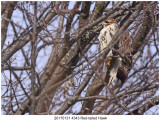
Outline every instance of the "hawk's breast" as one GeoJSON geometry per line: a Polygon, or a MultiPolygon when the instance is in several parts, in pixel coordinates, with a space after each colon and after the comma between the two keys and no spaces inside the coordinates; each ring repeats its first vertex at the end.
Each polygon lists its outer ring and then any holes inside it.
{"type": "Polygon", "coordinates": [[[118,25],[116,23],[112,23],[112,24],[105,26],[100,32],[99,39],[100,51],[101,51],[106,47],[107,47],[110,42],[111,41],[113,37],[116,33],[118,29],[118,25]]]}

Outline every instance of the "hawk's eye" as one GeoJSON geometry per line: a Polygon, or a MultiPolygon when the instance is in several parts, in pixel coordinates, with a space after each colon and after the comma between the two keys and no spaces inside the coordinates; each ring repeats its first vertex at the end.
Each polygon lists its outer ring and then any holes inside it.
{"type": "Polygon", "coordinates": [[[107,23],[109,23],[109,21],[104,21],[107,23]]]}

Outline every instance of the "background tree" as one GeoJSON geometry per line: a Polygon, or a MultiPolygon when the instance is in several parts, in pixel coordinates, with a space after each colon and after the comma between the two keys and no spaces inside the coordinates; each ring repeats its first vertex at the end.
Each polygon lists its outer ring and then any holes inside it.
{"type": "Polygon", "coordinates": [[[111,114],[115,115],[122,114],[158,114],[159,106],[159,84],[159,31],[159,5],[157,1],[151,2],[113,2],[106,1],[100,2],[59,2],[55,2],[1,2],[1,50],[1,85],[2,113],[7,115],[12,114],[75,114],[111,114]],[[101,64],[103,63],[104,57],[103,55],[108,53],[110,49],[116,50],[114,46],[120,41],[126,31],[129,31],[132,41],[133,52],[132,53],[133,64],[126,82],[122,85],[117,85],[121,81],[117,80],[109,87],[106,86],[103,80],[101,64]],[[98,50],[99,47],[98,40],[99,33],[102,28],[101,24],[99,24],[107,18],[114,18],[118,23],[120,28],[108,46],[103,53],[98,50]]]}

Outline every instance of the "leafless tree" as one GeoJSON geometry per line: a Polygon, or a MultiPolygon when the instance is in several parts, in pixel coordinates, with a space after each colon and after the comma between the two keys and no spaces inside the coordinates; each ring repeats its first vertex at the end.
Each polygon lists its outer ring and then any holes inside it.
{"type": "Polygon", "coordinates": [[[37,114],[41,115],[46,114],[67,114],[95,115],[102,114],[107,115],[150,114],[158,114],[159,106],[159,41],[159,3],[155,1],[153,2],[133,2],[126,1],[117,2],[111,1],[95,2],[84,2],[79,1],[75,2],[60,1],[44,2],[10,2],[6,1],[1,3],[1,74],[1,84],[2,114],[11,115],[37,114]],[[132,46],[133,50],[132,55],[132,67],[130,70],[127,81],[123,84],[119,85],[120,82],[117,78],[111,86],[106,86],[101,74],[102,70],[100,66],[102,65],[104,59],[104,55],[108,53],[110,49],[116,50],[115,46],[121,39],[127,30],[132,38],[132,46]],[[102,28],[101,22],[107,18],[114,18],[118,23],[120,28],[108,46],[102,54],[99,50],[98,38],[99,33],[102,28]]]}

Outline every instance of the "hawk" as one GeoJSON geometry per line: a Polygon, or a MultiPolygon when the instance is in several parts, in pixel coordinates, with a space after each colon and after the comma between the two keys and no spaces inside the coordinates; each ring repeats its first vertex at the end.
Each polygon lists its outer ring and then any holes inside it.
{"type": "MultiPolygon", "coordinates": [[[[115,57],[113,52],[111,49],[109,52],[106,56],[105,61],[104,59],[103,71],[101,72],[105,73],[105,81],[108,85],[108,86],[114,81],[116,77],[122,81],[120,82],[124,83],[126,80],[128,76],[128,70],[131,65],[129,61],[130,59],[130,58],[126,56],[130,56],[131,52],[131,40],[129,37],[129,32],[126,32],[125,34],[118,44],[118,50],[121,55],[116,56],[115,57]]],[[[100,52],[104,50],[104,48],[106,48],[111,41],[112,41],[113,37],[119,29],[119,25],[117,23],[114,19],[109,18],[102,22],[103,28],[100,32],[99,37],[99,44],[100,52]]]]}

